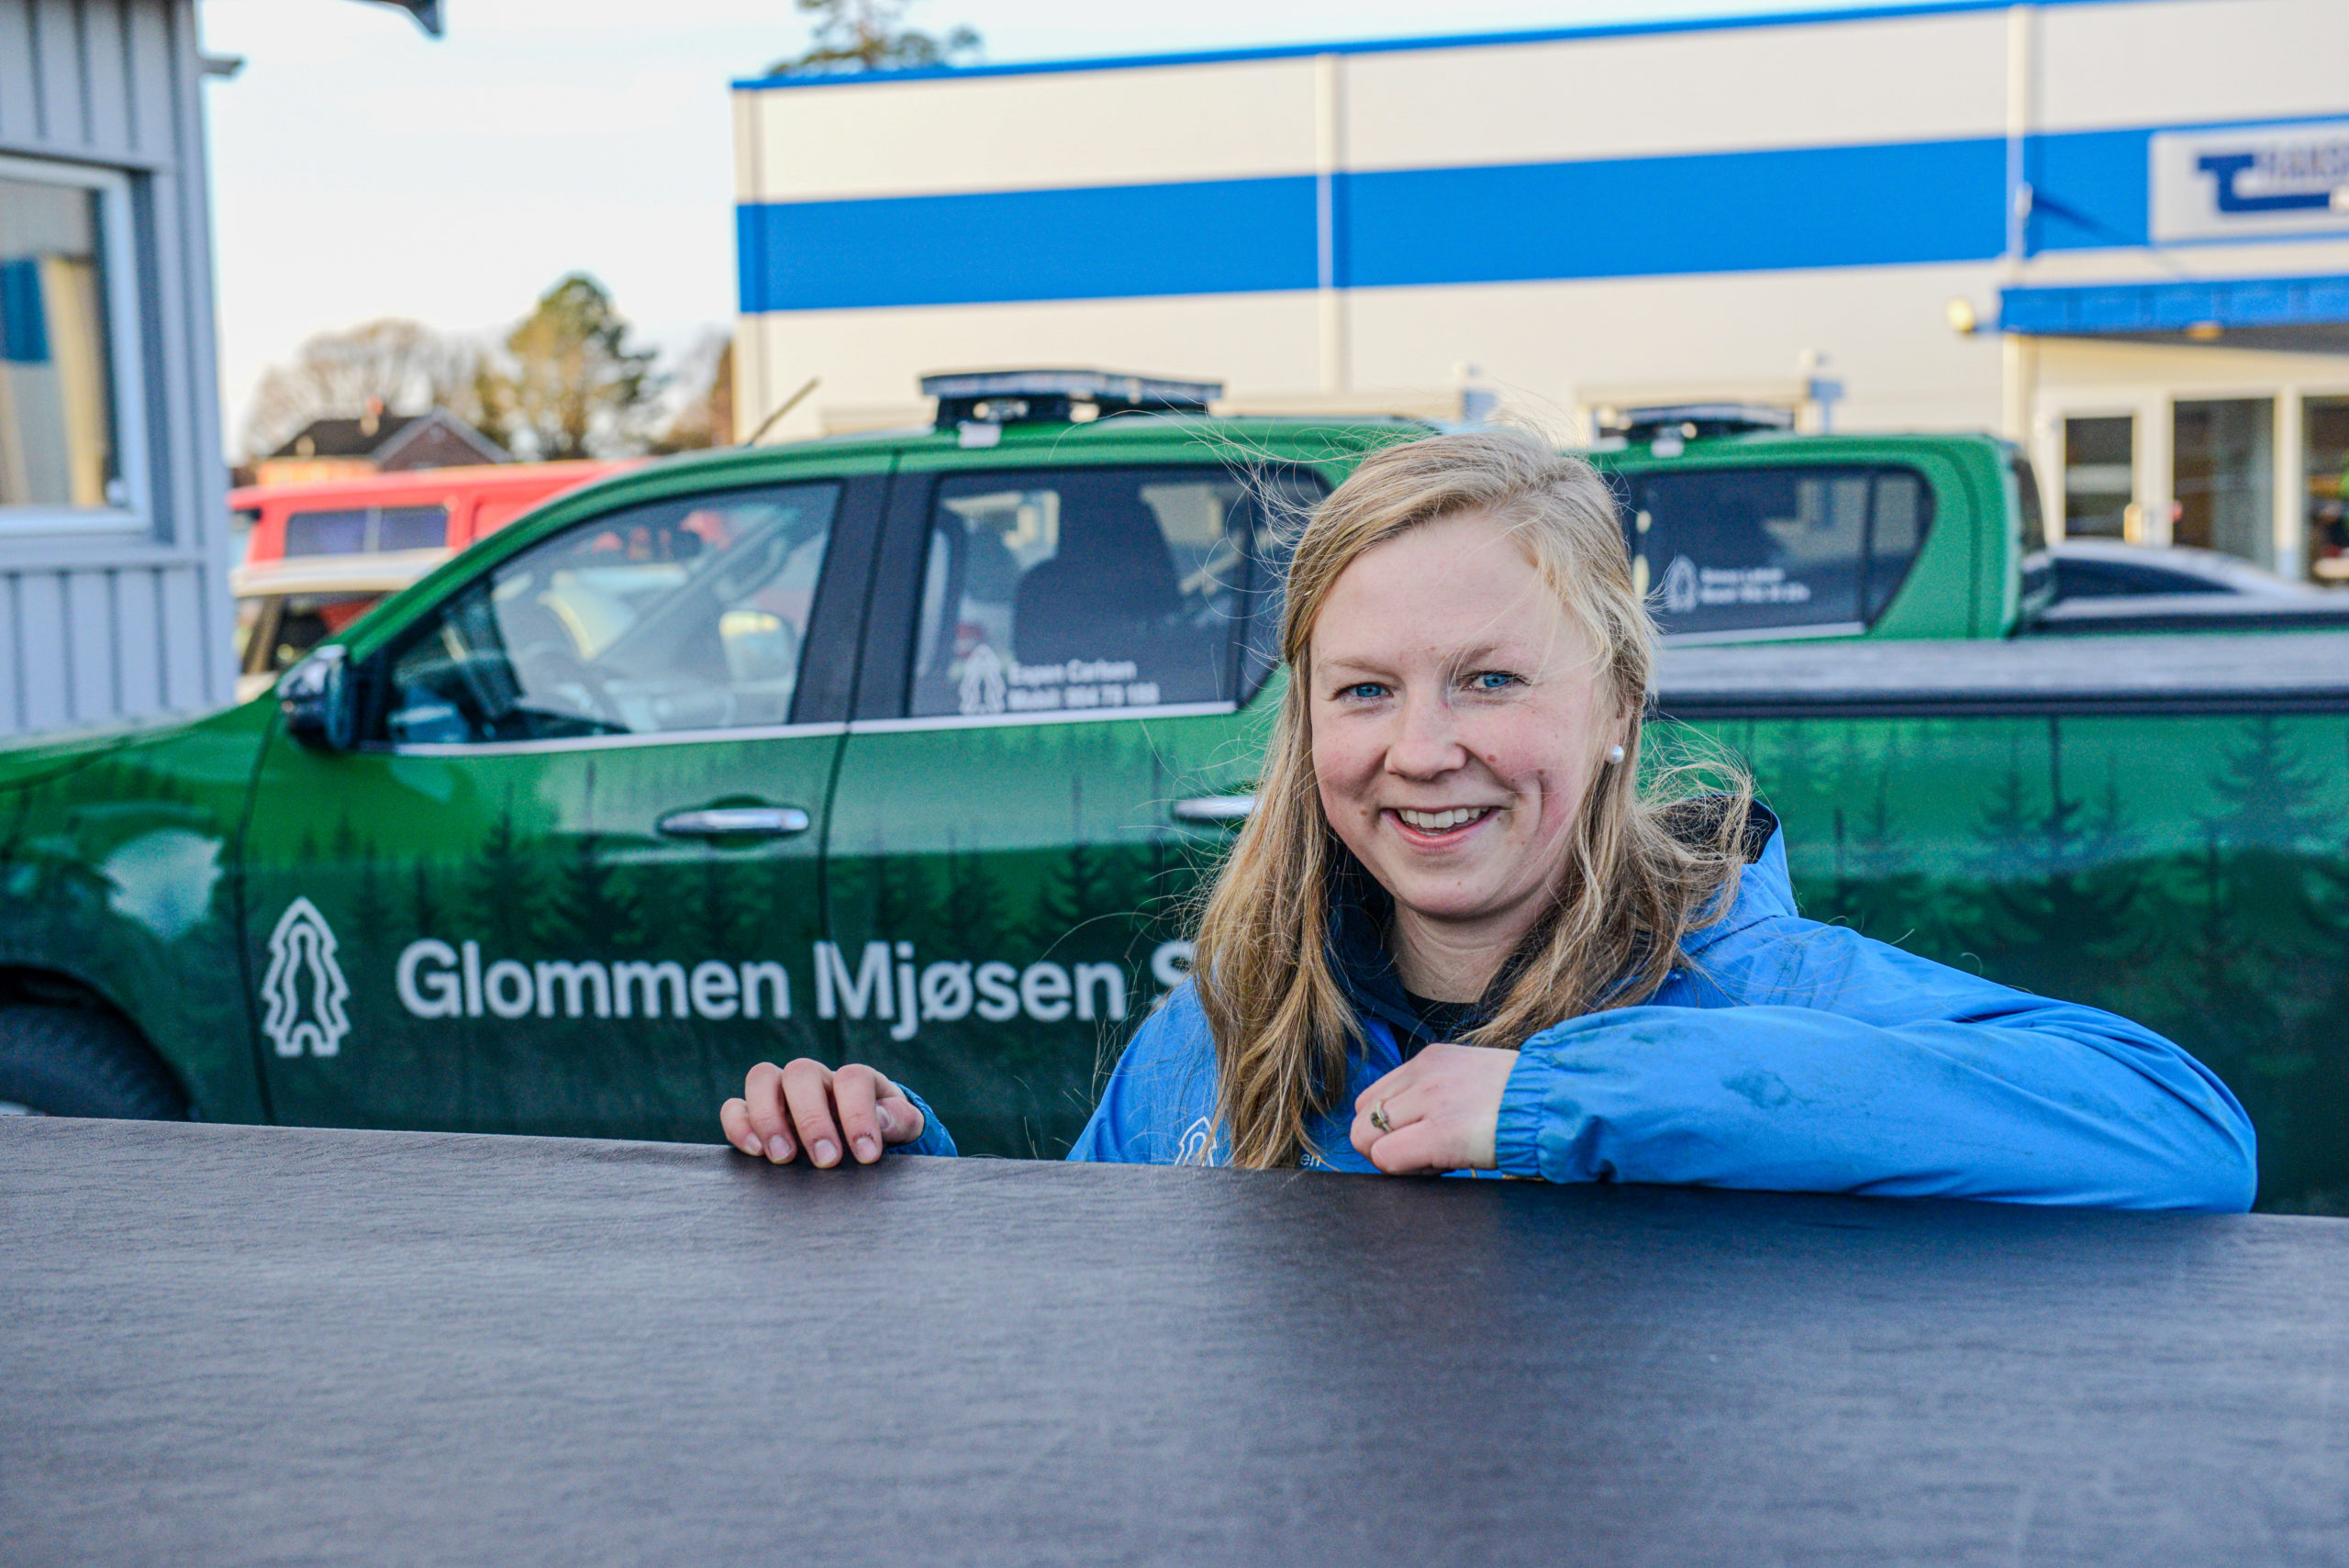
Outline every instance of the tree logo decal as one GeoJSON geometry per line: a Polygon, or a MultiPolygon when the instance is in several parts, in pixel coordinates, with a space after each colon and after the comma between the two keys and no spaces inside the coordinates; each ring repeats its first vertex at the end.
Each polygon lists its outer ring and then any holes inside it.
{"type": "Polygon", "coordinates": [[[1007,705],[1007,673],[1002,658],[988,645],[981,642],[963,662],[959,682],[959,703],[962,715],[969,717],[996,715],[1005,711],[1007,705]]]}
{"type": "Polygon", "coordinates": [[[1687,615],[1698,609],[1700,602],[1698,573],[1688,556],[1679,555],[1669,564],[1661,584],[1661,595],[1665,614],[1687,615]]]}
{"type": "Polygon", "coordinates": [[[280,1057],[335,1057],[350,1026],[343,1006],[350,990],[335,956],[338,941],[323,916],[306,897],[296,897],[282,915],[268,942],[272,961],[262,987],[266,1012],[262,1027],[280,1057]]]}

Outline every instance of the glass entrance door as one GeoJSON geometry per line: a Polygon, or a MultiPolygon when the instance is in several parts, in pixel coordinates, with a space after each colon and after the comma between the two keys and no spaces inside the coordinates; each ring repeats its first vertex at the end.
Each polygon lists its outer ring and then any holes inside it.
{"type": "Polygon", "coordinates": [[[2065,420],[2063,471],[2065,538],[2133,538],[2135,531],[2131,526],[2134,498],[2134,418],[2129,415],[2071,417],[2065,420]]]}
{"type": "Polygon", "coordinates": [[[2173,440],[2173,495],[2176,505],[2171,543],[2216,550],[2262,566],[2274,565],[2273,440],[2274,400],[2270,398],[2180,402],[2175,405],[2173,440]]]}
{"type": "Polygon", "coordinates": [[[2303,402],[2303,474],[2309,574],[2320,584],[2337,584],[2349,581],[2349,396],[2310,397],[2303,402]]]}

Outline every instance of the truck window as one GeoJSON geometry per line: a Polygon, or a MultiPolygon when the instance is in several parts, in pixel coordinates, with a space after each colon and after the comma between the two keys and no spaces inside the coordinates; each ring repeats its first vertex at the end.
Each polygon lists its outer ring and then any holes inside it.
{"type": "Polygon", "coordinates": [[[2016,488],[2015,501],[2022,527],[2021,547],[2024,553],[2037,553],[2047,546],[2043,506],[2034,467],[2028,459],[2017,455],[2009,463],[2009,481],[2016,488]]]}
{"type": "Polygon", "coordinates": [[[1252,487],[1222,469],[1104,469],[952,475],[937,486],[922,587],[908,712],[914,717],[991,715],[1143,707],[1238,700],[1257,659],[1242,659],[1251,595],[1275,579],[1266,562],[1274,534],[1252,487]]]}
{"type": "Polygon", "coordinates": [[[1932,524],[1932,491],[1920,473],[1904,468],[1776,466],[1686,470],[1645,474],[1635,480],[1628,530],[1636,575],[1667,636],[1747,636],[1758,631],[1859,629],[1882,613],[1912,567],[1932,524]]]}
{"type": "Polygon", "coordinates": [[[583,523],[519,554],[459,592],[392,651],[384,739],[395,744],[444,744],[780,726],[789,722],[807,620],[841,489],[825,482],[650,503],[583,523]]]}

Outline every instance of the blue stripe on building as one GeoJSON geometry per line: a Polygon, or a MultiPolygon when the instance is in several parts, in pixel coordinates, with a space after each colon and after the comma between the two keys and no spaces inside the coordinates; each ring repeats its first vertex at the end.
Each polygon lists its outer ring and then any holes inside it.
{"type": "MultiPolygon", "coordinates": [[[[2005,142],[1983,139],[1482,167],[1355,172],[1337,176],[1335,281],[1341,286],[1408,286],[1979,261],[1999,255],[2005,243],[2005,142]]],[[[1319,283],[1316,179],[1294,177],[740,206],[738,219],[742,312],[1132,297],[1311,289],[1319,283]]],[[[2147,129],[2033,137],[2026,156],[2037,199],[2030,231],[2033,250],[2104,249],[2148,243],[2147,129]]]]}
{"type": "Polygon", "coordinates": [[[2029,226],[2032,250],[2143,247],[2150,241],[2150,130],[2135,129],[2032,137],[2026,145],[2025,170],[2035,198],[2029,226]]]}
{"type": "Polygon", "coordinates": [[[1984,139],[1357,174],[1348,178],[1350,227],[1341,239],[1345,282],[1357,286],[1462,284],[1902,263],[1994,257],[2003,249],[2004,142],[1984,139]]]}
{"type": "Polygon", "coordinates": [[[737,208],[743,312],[1274,291],[1317,287],[1319,261],[1316,179],[1298,177],[744,206],[737,208]]]}

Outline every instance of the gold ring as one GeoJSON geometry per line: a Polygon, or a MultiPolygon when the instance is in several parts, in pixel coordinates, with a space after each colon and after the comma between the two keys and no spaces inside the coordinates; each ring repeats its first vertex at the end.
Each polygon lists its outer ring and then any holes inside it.
{"type": "Polygon", "coordinates": [[[1394,1129],[1386,1114],[1384,1101],[1375,1105],[1370,1113],[1368,1118],[1373,1127],[1383,1133],[1391,1133],[1394,1129]]]}

